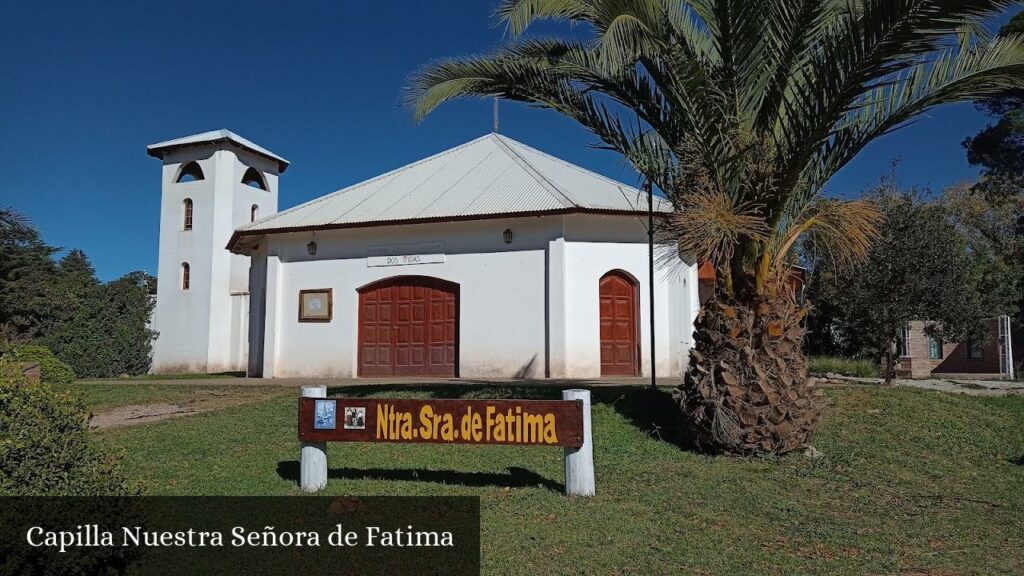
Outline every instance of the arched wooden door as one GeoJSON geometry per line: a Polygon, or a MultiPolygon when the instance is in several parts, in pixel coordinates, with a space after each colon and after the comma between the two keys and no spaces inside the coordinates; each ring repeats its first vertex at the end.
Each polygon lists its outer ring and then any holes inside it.
{"type": "Polygon", "coordinates": [[[600,314],[601,376],[639,376],[639,358],[637,328],[638,291],[636,281],[625,272],[614,270],[604,275],[599,282],[600,314]]]}
{"type": "Polygon", "coordinates": [[[400,276],[377,282],[359,289],[358,375],[362,377],[433,376],[457,377],[458,339],[458,304],[459,288],[457,284],[426,276],[400,276]]]}

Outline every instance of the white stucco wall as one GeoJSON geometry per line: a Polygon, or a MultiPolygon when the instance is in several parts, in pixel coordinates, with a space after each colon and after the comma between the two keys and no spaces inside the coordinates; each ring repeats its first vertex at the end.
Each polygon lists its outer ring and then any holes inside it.
{"type": "MultiPolygon", "coordinates": [[[[571,378],[600,378],[600,339],[599,282],[602,276],[613,270],[623,270],[638,282],[639,308],[638,313],[641,375],[648,376],[651,372],[650,329],[649,251],[644,223],[641,219],[615,216],[574,215],[565,217],[565,322],[567,349],[565,376],[571,378]]],[[[695,269],[677,258],[670,260],[660,256],[663,248],[656,249],[655,287],[655,355],[658,376],[679,376],[682,370],[676,342],[686,341],[688,334],[678,319],[693,316],[689,285],[695,285],[695,269]]]]}
{"type": "Polygon", "coordinates": [[[228,253],[225,246],[235,228],[249,222],[250,205],[259,204],[261,217],[277,211],[277,165],[269,160],[227,144],[195,146],[167,153],[163,158],[157,300],[152,322],[159,335],[154,345],[153,373],[243,371],[246,367],[248,312],[238,296],[248,290],[249,257],[228,253]],[[269,190],[261,190],[240,184],[242,176],[249,165],[263,172],[269,190]],[[195,160],[203,170],[204,180],[176,183],[181,166],[195,160]],[[184,201],[187,197],[193,201],[192,230],[184,230],[184,201]],[[181,264],[188,262],[190,269],[190,288],[186,291],[181,288],[181,264]]]}
{"type": "MultiPolygon", "coordinates": [[[[552,232],[552,222],[537,218],[510,221],[500,220],[344,230],[316,233],[317,255],[309,256],[305,245],[314,238],[311,232],[273,237],[267,242],[270,255],[279,257],[278,288],[274,306],[267,305],[267,318],[277,318],[273,336],[266,335],[264,354],[274,356],[263,360],[264,376],[286,377],[293,376],[353,377],[357,374],[358,288],[376,281],[400,275],[423,275],[459,283],[459,374],[466,377],[543,377],[545,372],[545,250],[552,232]],[[366,256],[370,247],[443,241],[446,260],[442,263],[377,267],[367,266],[366,256]],[[297,321],[299,289],[333,289],[333,321],[328,323],[302,323],[297,321]],[[506,228],[513,229],[514,242],[505,245],[502,234],[506,228]]],[[[274,283],[268,274],[267,285],[274,283]]]]}
{"type": "Polygon", "coordinates": [[[249,292],[240,292],[231,294],[231,306],[232,328],[230,338],[230,354],[229,359],[231,367],[230,371],[246,371],[249,342],[248,322],[249,318],[249,292]]]}
{"type": "MultiPolygon", "coordinates": [[[[594,378],[600,376],[599,306],[598,281],[608,270],[623,269],[639,281],[642,374],[649,374],[647,249],[645,229],[634,217],[553,216],[396,226],[272,235],[261,240],[253,261],[250,313],[250,374],[268,377],[353,377],[357,375],[358,288],[397,275],[426,275],[460,284],[458,368],[460,377],[546,377],[594,378]],[[444,243],[445,262],[404,266],[368,267],[367,254],[372,247],[436,242],[444,243]],[[326,323],[298,322],[298,291],[327,288],[333,291],[333,321],[326,323]],[[513,243],[504,243],[502,233],[506,228],[513,231],[513,243]],[[315,240],[318,254],[310,256],[305,245],[315,240]]],[[[696,268],[684,265],[656,272],[656,327],[659,375],[670,376],[681,373],[682,347],[691,341],[694,295],[688,287],[696,285],[696,268]]]]}
{"type": "Polygon", "coordinates": [[[205,372],[208,352],[210,284],[203,282],[192,282],[189,291],[181,290],[181,266],[183,262],[189,263],[192,279],[205,277],[203,272],[210,269],[214,255],[213,249],[214,180],[209,177],[214,171],[216,162],[213,148],[196,149],[187,159],[197,161],[206,176],[204,180],[190,182],[174,183],[184,158],[167,158],[162,168],[162,197],[161,204],[157,299],[153,317],[153,327],[160,334],[154,345],[153,371],[158,372],[205,372]],[[184,202],[186,198],[193,200],[193,229],[188,231],[183,229],[184,202]]]}

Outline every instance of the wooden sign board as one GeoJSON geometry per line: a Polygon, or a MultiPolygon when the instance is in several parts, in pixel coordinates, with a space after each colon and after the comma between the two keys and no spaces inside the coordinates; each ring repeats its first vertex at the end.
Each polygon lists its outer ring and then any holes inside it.
{"type": "Polygon", "coordinates": [[[303,442],[373,442],[558,446],[578,448],[583,445],[583,401],[507,400],[457,400],[330,398],[303,398],[299,402],[298,418],[299,440],[303,442]]]}

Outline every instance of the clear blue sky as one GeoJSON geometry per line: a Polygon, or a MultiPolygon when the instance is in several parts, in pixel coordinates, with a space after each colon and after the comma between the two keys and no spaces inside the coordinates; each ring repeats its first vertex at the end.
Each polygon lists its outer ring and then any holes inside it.
{"type": "MultiPolygon", "coordinates": [[[[491,103],[475,101],[448,104],[417,127],[398,100],[407,76],[430,59],[481,52],[499,45],[503,34],[490,17],[494,2],[475,0],[432,2],[248,1],[104,2],[4,2],[0,15],[0,202],[30,216],[49,244],[84,249],[105,281],[138,268],[156,274],[160,162],[145,155],[146,144],[213,129],[228,128],[292,161],[280,183],[281,210],[482,135],[491,129],[491,103]]],[[[887,172],[893,158],[900,158],[899,178],[905,184],[939,188],[977,174],[966,163],[960,142],[988,121],[969,104],[939,109],[912,126],[875,143],[831,182],[830,192],[852,196],[887,172]]],[[[502,103],[501,133],[605,175],[635,184],[637,177],[612,154],[590,148],[596,140],[571,122],[549,112],[502,103]]]]}

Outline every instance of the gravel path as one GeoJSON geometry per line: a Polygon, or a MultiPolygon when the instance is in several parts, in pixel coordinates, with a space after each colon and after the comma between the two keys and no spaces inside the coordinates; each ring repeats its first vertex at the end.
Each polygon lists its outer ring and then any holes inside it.
{"type": "MultiPolygon", "coordinates": [[[[893,385],[910,387],[976,396],[1007,396],[1024,395],[1024,382],[1016,381],[970,380],[950,379],[894,379],[893,385]]],[[[883,385],[883,380],[878,378],[862,378],[850,377],[833,374],[826,374],[824,378],[826,382],[841,385],[848,385],[855,384],[876,386],[883,385]]]]}

